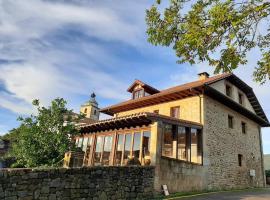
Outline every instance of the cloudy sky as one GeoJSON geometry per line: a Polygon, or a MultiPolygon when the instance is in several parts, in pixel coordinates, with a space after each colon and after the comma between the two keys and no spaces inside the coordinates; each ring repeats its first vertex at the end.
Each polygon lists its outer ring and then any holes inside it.
{"type": "MultiPolygon", "coordinates": [[[[21,115],[27,115],[33,113],[33,109],[31,105],[32,100],[38,98],[46,106],[51,100],[57,97],[64,97],[68,102],[68,107],[78,112],[80,104],[87,100],[91,92],[95,91],[100,108],[126,99],[130,97],[126,91],[127,87],[137,78],[145,81],[157,88],[162,89],[189,81],[195,81],[197,72],[208,71],[211,75],[213,70],[205,64],[190,66],[188,64],[178,65],[173,51],[164,47],[155,47],[147,43],[145,23],[145,11],[155,0],[139,0],[135,1],[111,0],[57,0],[29,0],[25,1],[17,0],[0,0],[0,134],[4,134],[12,128],[17,126],[16,118],[21,115]]],[[[260,86],[252,81],[252,69],[259,55],[255,50],[249,56],[249,62],[247,66],[241,66],[235,73],[243,80],[253,87],[269,119],[270,117],[270,106],[269,102],[270,96],[270,83],[260,86]]],[[[264,149],[265,153],[270,153],[270,130],[264,129],[263,134],[264,149]]]]}

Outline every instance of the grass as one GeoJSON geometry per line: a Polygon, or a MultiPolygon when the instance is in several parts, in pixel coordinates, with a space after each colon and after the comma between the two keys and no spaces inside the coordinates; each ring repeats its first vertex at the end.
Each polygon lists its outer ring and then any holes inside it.
{"type": "Polygon", "coordinates": [[[169,200],[174,200],[186,197],[191,197],[203,195],[207,194],[216,193],[234,192],[251,191],[257,191],[270,190],[266,188],[248,188],[246,189],[240,189],[222,190],[205,190],[201,191],[183,192],[178,192],[170,195],[166,197],[164,195],[160,195],[156,196],[156,200],[160,199],[169,200]]]}

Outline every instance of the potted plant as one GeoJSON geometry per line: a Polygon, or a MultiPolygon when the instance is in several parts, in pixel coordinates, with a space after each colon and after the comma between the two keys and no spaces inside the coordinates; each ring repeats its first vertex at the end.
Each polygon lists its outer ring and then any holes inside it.
{"type": "Polygon", "coordinates": [[[266,183],[270,185],[270,170],[266,170],[265,172],[266,176],[266,183]]]}

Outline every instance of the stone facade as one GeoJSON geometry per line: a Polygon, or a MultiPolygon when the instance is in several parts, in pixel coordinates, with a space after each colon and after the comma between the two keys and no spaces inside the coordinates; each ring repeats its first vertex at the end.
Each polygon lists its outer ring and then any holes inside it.
{"type": "Polygon", "coordinates": [[[159,114],[163,115],[170,116],[170,108],[172,107],[179,106],[180,108],[180,119],[182,119],[200,123],[201,121],[201,115],[200,111],[201,105],[201,101],[199,96],[194,96],[196,97],[191,97],[179,100],[177,100],[165,103],[158,104],[151,106],[136,109],[118,113],[117,116],[118,117],[124,116],[136,113],[145,112],[152,112],[156,110],[159,110],[159,114]]]}
{"type": "Polygon", "coordinates": [[[56,169],[25,169],[3,170],[0,171],[0,199],[7,200],[28,200],[37,199],[44,200],[48,199],[53,200],[59,199],[63,200],[76,199],[80,200],[87,199],[103,200],[110,199],[115,199],[119,200],[124,199],[150,199],[153,197],[154,169],[153,167],[90,167],[92,168],[56,169]]]}
{"type": "Polygon", "coordinates": [[[260,129],[259,125],[233,110],[206,96],[204,98],[204,144],[204,162],[204,166],[207,170],[207,175],[208,189],[225,189],[234,188],[257,187],[262,187],[264,184],[264,174],[262,164],[262,160],[260,138],[260,129]],[[228,128],[228,115],[233,116],[233,128],[228,128]],[[247,132],[242,134],[241,124],[242,121],[246,123],[247,127],[247,132]],[[240,168],[238,164],[238,154],[243,155],[243,164],[240,168]],[[256,173],[256,177],[250,177],[250,169],[254,169],[256,173]]]}

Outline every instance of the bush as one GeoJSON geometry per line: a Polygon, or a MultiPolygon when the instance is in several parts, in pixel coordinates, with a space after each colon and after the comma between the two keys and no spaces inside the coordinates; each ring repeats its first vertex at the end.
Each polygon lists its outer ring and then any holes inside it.
{"type": "Polygon", "coordinates": [[[265,171],[266,177],[270,177],[270,170],[267,170],[265,171]]]}

